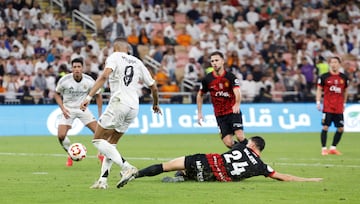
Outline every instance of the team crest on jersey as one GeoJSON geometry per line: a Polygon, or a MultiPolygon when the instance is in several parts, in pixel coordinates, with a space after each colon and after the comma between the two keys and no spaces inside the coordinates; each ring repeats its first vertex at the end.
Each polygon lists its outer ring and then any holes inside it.
{"type": "Polygon", "coordinates": [[[343,84],[345,82],[342,80],[340,80],[340,84],[343,84]]]}
{"type": "Polygon", "coordinates": [[[83,87],[86,91],[87,88],[87,85],[84,84],[83,87]]]}
{"type": "Polygon", "coordinates": [[[229,87],[229,83],[226,81],[224,84],[225,87],[229,87]]]}

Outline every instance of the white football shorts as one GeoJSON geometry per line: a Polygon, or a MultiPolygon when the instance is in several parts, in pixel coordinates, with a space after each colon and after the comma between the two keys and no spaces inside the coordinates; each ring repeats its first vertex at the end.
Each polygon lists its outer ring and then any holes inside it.
{"type": "Polygon", "coordinates": [[[102,128],[107,129],[114,129],[118,132],[123,133],[125,133],[130,125],[137,116],[139,110],[138,109],[134,109],[124,104],[121,104],[119,98],[112,98],[104,112],[98,121],[98,123],[102,128]]]}
{"type": "Polygon", "coordinates": [[[76,118],[77,118],[85,125],[89,124],[91,122],[96,121],[96,119],[89,109],[88,108],[84,111],[80,110],[80,108],[66,108],[68,109],[70,113],[70,118],[66,120],[63,114],[61,114],[61,117],[59,121],[59,125],[67,125],[72,126],[73,123],[76,118]]]}

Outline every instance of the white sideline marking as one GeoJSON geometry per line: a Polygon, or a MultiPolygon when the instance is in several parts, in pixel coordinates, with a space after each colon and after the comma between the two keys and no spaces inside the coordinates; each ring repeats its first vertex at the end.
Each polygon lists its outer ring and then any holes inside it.
{"type": "MultiPolygon", "coordinates": [[[[349,165],[343,164],[339,165],[335,164],[315,163],[298,163],[278,162],[267,162],[272,166],[277,166],[275,165],[286,166],[296,166],[327,167],[331,167],[360,168],[360,165],[349,165]]],[[[64,154],[48,154],[28,153],[18,153],[0,152],[0,156],[24,156],[31,157],[35,156],[37,157],[41,156],[56,157],[65,157],[68,155],[64,154]]],[[[127,157],[127,159],[132,160],[138,160],[159,161],[167,161],[175,158],[160,158],[140,157],[127,157]]],[[[337,159],[333,159],[323,158],[325,159],[311,158],[308,159],[304,158],[297,158],[297,160],[308,161],[333,161],[337,159]]],[[[87,158],[97,158],[97,156],[88,155],[87,158]]],[[[281,158],[278,160],[292,160],[294,159],[286,158],[281,158]]],[[[354,160],[359,160],[357,159],[351,159],[354,160]]]]}

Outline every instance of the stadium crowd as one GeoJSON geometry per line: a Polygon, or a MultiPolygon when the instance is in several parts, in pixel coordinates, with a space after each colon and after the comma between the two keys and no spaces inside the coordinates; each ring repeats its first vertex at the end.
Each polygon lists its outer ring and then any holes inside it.
{"type": "MultiPolygon", "coordinates": [[[[230,0],[224,1],[216,0],[200,1],[180,0],[176,1],[162,0],[64,0],[66,10],[64,14],[51,12],[51,8],[41,8],[39,2],[20,0],[15,1],[0,0],[0,103],[43,104],[55,103],[53,97],[57,81],[71,69],[70,63],[73,58],[82,57],[86,68],[84,72],[96,79],[103,68],[103,64],[107,56],[112,53],[112,41],[119,36],[126,37],[132,48],[134,55],[144,60],[147,54],[160,65],[151,69],[161,92],[196,92],[198,83],[211,69],[208,56],[212,51],[221,51],[226,57],[228,70],[234,73],[241,80],[242,102],[314,102],[317,77],[328,71],[327,57],[336,55],[342,58],[342,70],[350,79],[348,102],[360,102],[360,15],[359,2],[355,0],[344,1],[338,0],[271,0],[267,1],[255,0],[230,0]],[[88,37],[83,29],[78,29],[69,35],[55,36],[51,34],[57,31],[69,34],[66,16],[70,16],[74,8],[91,18],[96,15],[101,16],[99,30],[88,37]],[[105,45],[101,46],[98,39],[105,39],[105,45]]],[[[173,94],[162,96],[172,103],[183,103],[183,98],[173,94]]],[[[139,92],[143,94],[141,102],[150,102],[147,89],[139,83],[139,92]]],[[[109,90],[106,84],[104,91],[109,90]]]]}

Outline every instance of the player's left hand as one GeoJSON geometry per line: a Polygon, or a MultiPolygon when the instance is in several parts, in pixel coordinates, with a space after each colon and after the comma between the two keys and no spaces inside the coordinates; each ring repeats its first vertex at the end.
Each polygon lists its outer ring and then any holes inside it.
{"type": "Polygon", "coordinates": [[[233,113],[237,114],[240,113],[240,105],[238,104],[234,104],[232,108],[233,113]]]}
{"type": "Polygon", "coordinates": [[[156,113],[162,115],[161,109],[160,109],[159,105],[153,105],[153,109],[154,113],[156,113]]]}

